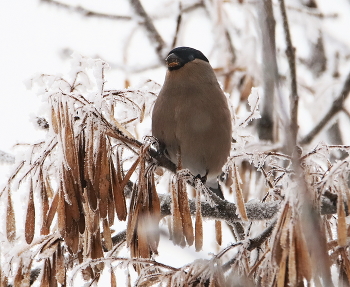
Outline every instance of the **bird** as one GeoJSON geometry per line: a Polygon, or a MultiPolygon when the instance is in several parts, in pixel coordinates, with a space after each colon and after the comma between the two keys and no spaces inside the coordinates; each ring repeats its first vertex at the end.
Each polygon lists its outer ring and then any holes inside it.
{"type": "Polygon", "coordinates": [[[177,47],[170,51],[165,60],[167,67],[164,83],[158,95],[153,108],[152,117],[152,136],[157,139],[160,149],[178,168],[190,170],[195,176],[199,176],[205,184],[209,188],[220,197],[224,199],[217,177],[222,174],[222,169],[227,160],[230,153],[232,137],[232,119],[226,96],[220,86],[213,69],[208,60],[202,52],[190,47],[177,47]]]}

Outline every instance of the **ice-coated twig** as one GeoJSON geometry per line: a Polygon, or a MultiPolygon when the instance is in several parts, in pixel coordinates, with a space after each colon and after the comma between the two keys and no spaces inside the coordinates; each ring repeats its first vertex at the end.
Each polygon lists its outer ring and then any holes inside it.
{"type": "Polygon", "coordinates": [[[331,107],[325,115],[313,129],[300,141],[300,144],[309,144],[314,138],[337,113],[343,110],[343,105],[349,94],[350,90],[350,74],[349,72],[345,81],[341,91],[339,95],[334,101],[331,107]]]}

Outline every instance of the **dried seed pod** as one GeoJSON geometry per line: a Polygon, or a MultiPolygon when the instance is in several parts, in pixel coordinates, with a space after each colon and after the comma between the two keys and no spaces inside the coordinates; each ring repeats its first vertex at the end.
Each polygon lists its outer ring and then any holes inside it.
{"type": "Polygon", "coordinates": [[[178,200],[180,215],[181,215],[183,232],[184,235],[188,244],[188,245],[192,245],[194,241],[194,234],[189,204],[188,199],[188,195],[187,195],[185,182],[182,179],[178,178],[177,180],[178,200]]]}
{"type": "Polygon", "coordinates": [[[196,206],[195,225],[195,247],[196,251],[198,251],[202,250],[203,244],[203,221],[202,217],[201,208],[200,193],[197,189],[196,202],[196,206]]]}
{"type": "MultiPolygon", "coordinates": [[[[121,222],[122,221],[126,220],[127,212],[125,197],[123,190],[120,183],[119,178],[120,176],[118,175],[116,170],[112,161],[111,160],[110,165],[112,183],[111,187],[113,192],[114,204],[118,218],[121,222]]],[[[120,172],[120,169],[118,169],[118,172],[120,172]]]]}
{"type": "Polygon", "coordinates": [[[30,188],[29,195],[28,206],[26,215],[25,230],[25,237],[27,244],[29,244],[33,241],[35,230],[35,209],[33,195],[33,184],[31,179],[30,184],[30,188]]]}
{"type": "Polygon", "coordinates": [[[221,221],[215,220],[215,226],[216,240],[217,244],[221,246],[222,242],[222,228],[221,221]]]}
{"type": "Polygon", "coordinates": [[[15,240],[16,236],[16,225],[14,212],[12,204],[11,195],[10,189],[8,187],[7,191],[8,197],[7,205],[6,224],[6,232],[7,238],[9,242],[13,242],[15,240]]]}
{"type": "Polygon", "coordinates": [[[176,186],[176,182],[173,182],[171,186],[172,202],[172,224],[173,232],[172,230],[173,238],[173,242],[178,245],[180,244],[184,235],[183,236],[182,220],[181,213],[179,207],[179,198],[178,191],[176,186]]]}

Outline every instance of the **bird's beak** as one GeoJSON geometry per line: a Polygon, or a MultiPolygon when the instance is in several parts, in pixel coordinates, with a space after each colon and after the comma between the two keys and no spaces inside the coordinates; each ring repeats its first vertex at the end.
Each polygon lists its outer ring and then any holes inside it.
{"type": "Polygon", "coordinates": [[[171,68],[179,66],[181,63],[179,57],[173,53],[169,54],[165,60],[169,68],[171,68]]]}

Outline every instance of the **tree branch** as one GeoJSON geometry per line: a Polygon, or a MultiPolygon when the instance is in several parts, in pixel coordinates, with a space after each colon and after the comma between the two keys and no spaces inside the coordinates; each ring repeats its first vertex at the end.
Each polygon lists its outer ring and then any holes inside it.
{"type": "Polygon", "coordinates": [[[309,144],[313,139],[325,126],[337,113],[343,109],[343,107],[344,103],[348,96],[350,91],[350,72],[349,72],[343,86],[341,91],[338,97],[336,98],[328,112],[326,114],[320,121],[300,142],[300,144],[309,144]]]}
{"type": "Polygon", "coordinates": [[[283,27],[285,36],[286,46],[287,44],[286,50],[286,54],[288,61],[290,72],[291,83],[290,106],[290,132],[286,132],[286,138],[287,142],[286,147],[290,154],[297,143],[298,125],[298,104],[299,98],[297,88],[296,72],[295,53],[295,49],[292,44],[287,15],[286,12],[284,0],[279,0],[280,5],[280,9],[283,21],[283,27]]]}
{"type": "Polygon", "coordinates": [[[140,1],[141,0],[131,0],[131,3],[135,11],[144,21],[143,23],[148,33],[150,40],[150,42],[155,44],[156,48],[156,51],[159,59],[162,63],[164,60],[164,56],[163,51],[166,45],[164,41],[156,29],[151,19],[146,12],[143,7],[140,1]]]}
{"type": "Polygon", "coordinates": [[[109,14],[101,13],[89,10],[84,8],[80,6],[72,6],[68,4],[62,3],[58,1],[54,0],[41,0],[41,2],[45,3],[52,4],[60,8],[66,9],[70,11],[78,13],[86,17],[93,17],[104,18],[114,20],[126,20],[128,21],[132,19],[130,16],[113,15],[109,14]]]}
{"type": "Polygon", "coordinates": [[[263,86],[263,92],[264,98],[262,104],[261,119],[257,123],[257,131],[260,139],[275,142],[276,139],[274,134],[275,108],[275,88],[278,81],[278,74],[276,56],[275,33],[275,21],[273,13],[272,0],[264,0],[259,2],[257,6],[258,10],[260,28],[261,30],[262,48],[263,66],[262,64],[263,86]]]}

